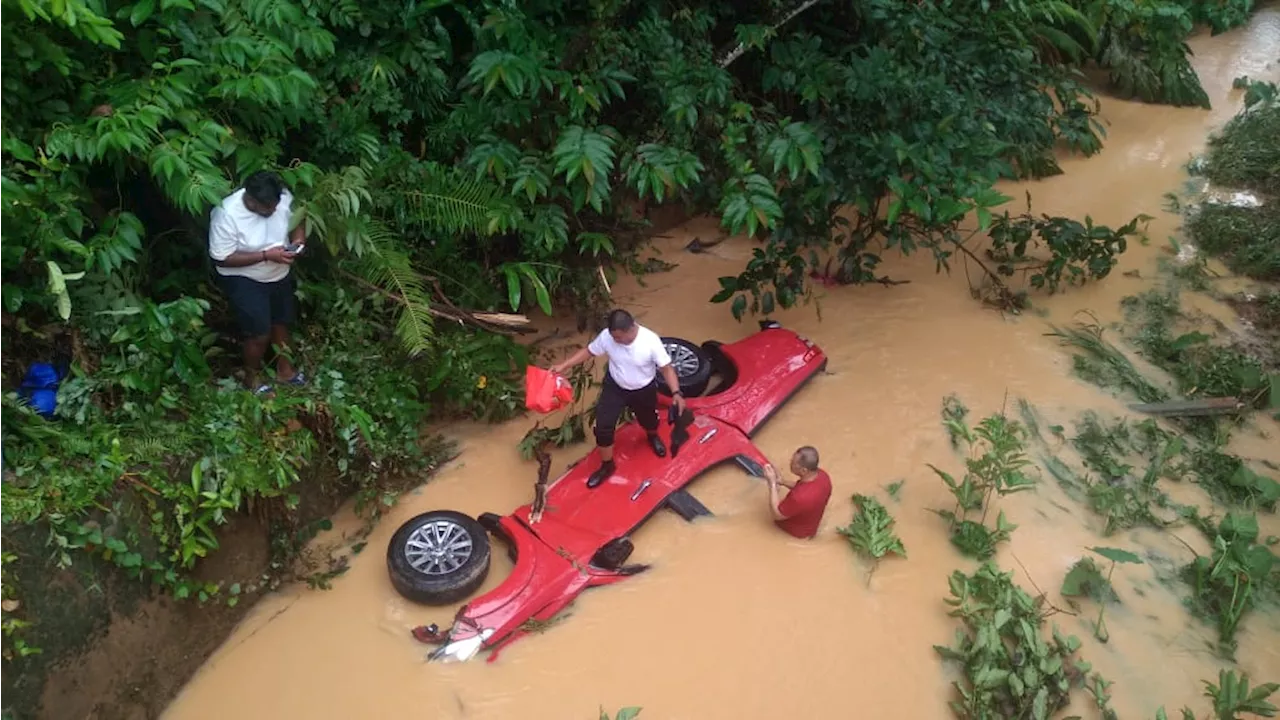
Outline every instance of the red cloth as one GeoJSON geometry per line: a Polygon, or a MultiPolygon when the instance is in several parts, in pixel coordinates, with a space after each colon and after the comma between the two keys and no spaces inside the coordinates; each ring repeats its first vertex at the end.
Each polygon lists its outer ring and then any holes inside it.
{"type": "Polygon", "coordinates": [[[799,482],[779,504],[778,510],[788,518],[776,522],[781,529],[798,538],[805,539],[814,537],[818,530],[828,501],[832,492],[832,485],[829,477],[825,471],[819,470],[811,480],[799,482]]]}
{"type": "Polygon", "coordinates": [[[573,389],[571,384],[560,375],[534,365],[529,365],[526,370],[525,389],[526,393],[525,408],[541,413],[549,413],[573,403],[573,389]]]}

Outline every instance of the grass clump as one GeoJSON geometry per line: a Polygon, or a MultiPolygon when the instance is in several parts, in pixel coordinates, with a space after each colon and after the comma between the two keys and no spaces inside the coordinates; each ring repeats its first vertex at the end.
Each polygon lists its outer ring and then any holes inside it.
{"type": "Polygon", "coordinates": [[[1228,397],[1251,398],[1269,389],[1269,379],[1260,361],[1248,353],[1235,347],[1212,344],[1210,335],[1195,330],[1183,332],[1181,325],[1186,321],[1176,292],[1152,290],[1142,294],[1125,298],[1123,302],[1130,319],[1135,323],[1134,340],[1142,355],[1174,378],[1179,391],[1186,397],[1228,397]]]}
{"type": "Polygon", "coordinates": [[[1221,132],[1209,140],[1203,173],[1213,183],[1223,187],[1252,189],[1273,197],[1280,196],[1280,143],[1275,142],[1280,136],[1280,103],[1274,98],[1266,99],[1255,94],[1257,102],[1246,108],[1224,126],[1221,132]]]}
{"type": "Polygon", "coordinates": [[[1178,436],[1162,429],[1151,419],[1130,425],[1121,419],[1105,425],[1094,413],[1086,413],[1077,424],[1077,433],[1070,442],[1079,453],[1085,468],[1098,477],[1079,479],[1062,463],[1050,468],[1067,490],[1083,491],[1084,499],[1093,511],[1105,520],[1104,535],[1109,536],[1118,531],[1142,525],[1161,528],[1169,524],[1156,515],[1153,508],[1172,508],[1173,504],[1157,486],[1160,479],[1181,480],[1188,472],[1187,462],[1182,459],[1186,443],[1178,436]]]}
{"type": "MultiPolygon", "coordinates": [[[[1207,203],[1194,210],[1187,221],[1187,230],[1197,245],[1206,252],[1220,257],[1232,272],[1259,280],[1280,281],[1280,200],[1270,199],[1260,206],[1254,207],[1214,203],[1207,203]]],[[[1280,146],[1280,142],[1272,141],[1272,145],[1280,146]]],[[[1280,178],[1280,168],[1275,173],[1280,178]]]]}
{"type": "Polygon", "coordinates": [[[1155,385],[1138,371],[1129,359],[1107,340],[1103,339],[1103,328],[1095,323],[1078,323],[1075,327],[1063,328],[1054,327],[1049,336],[1059,338],[1060,342],[1081,351],[1073,355],[1073,369],[1078,376],[1086,381],[1103,388],[1113,388],[1130,393],[1143,402],[1150,403],[1166,401],[1169,397],[1168,393],[1155,385]]]}

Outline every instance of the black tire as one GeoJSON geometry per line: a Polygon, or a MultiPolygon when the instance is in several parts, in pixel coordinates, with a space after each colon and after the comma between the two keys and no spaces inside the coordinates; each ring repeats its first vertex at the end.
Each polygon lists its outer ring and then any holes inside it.
{"type": "MultiPolygon", "coordinates": [[[[387,547],[387,563],[390,579],[397,592],[409,600],[426,605],[446,605],[455,603],[469,596],[485,582],[490,566],[490,543],[484,527],[474,519],[462,513],[446,510],[436,510],[421,514],[404,523],[394,534],[387,547]],[[452,561],[447,557],[436,561],[436,571],[428,572],[433,560],[420,554],[441,533],[464,533],[470,541],[470,553],[463,558],[454,557],[452,561]],[[412,538],[422,550],[411,556],[409,543],[412,538]],[[424,537],[419,531],[432,534],[424,537]]],[[[449,540],[450,545],[457,541],[449,540]]]]}
{"type": "MultiPolygon", "coordinates": [[[[671,337],[662,337],[661,340],[672,358],[681,391],[687,396],[699,396],[705,391],[712,375],[713,369],[710,357],[701,347],[682,339],[671,337]]],[[[669,395],[669,391],[664,382],[659,382],[659,391],[669,395]]]]}

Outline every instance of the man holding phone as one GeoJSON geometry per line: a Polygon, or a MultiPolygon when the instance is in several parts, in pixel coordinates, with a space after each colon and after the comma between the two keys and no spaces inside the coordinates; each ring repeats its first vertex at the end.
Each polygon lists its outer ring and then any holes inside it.
{"type": "Polygon", "coordinates": [[[276,374],[278,381],[301,386],[306,380],[288,359],[289,328],[296,317],[295,296],[296,281],[291,271],[292,262],[305,248],[305,228],[301,222],[290,232],[292,195],[277,174],[259,170],[246,178],[243,185],[212,210],[209,234],[209,255],[215,262],[220,282],[235,313],[243,339],[246,387],[258,393],[269,391],[270,385],[258,385],[262,362],[269,344],[277,349],[276,374]]]}

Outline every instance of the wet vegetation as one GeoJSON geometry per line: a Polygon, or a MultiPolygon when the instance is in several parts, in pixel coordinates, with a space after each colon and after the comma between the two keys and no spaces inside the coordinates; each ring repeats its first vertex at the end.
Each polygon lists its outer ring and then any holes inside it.
{"type": "Polygon", "coordinates": [[[1069,705],[1072,690],[1086,687],[1105,717],[1116,717],[1109,709],[1108,683],[1077,655],[1082,643],[1074,636],[1063,636],[1055,626],[1046,638],[1042,630],[1047,614],[1043,596],[1034,598],[1012,581],[1013,572],[1001,572],[992,562],[984,562],[972,575],[956,570],[950,577],[949,615],[959,618],[963,624],[951,646],[934,646],[943,658],[961,663],[966,676],[954,685],[961,698],[950,703],[955,715],[962,720],[984,720],[988,718],[1050,718],[1069,705]]]}
{"type": "Polygon", "coordinates": [[[837,530],[840,535],[844,536],[855,552],[871,560],[873,565],[868,575],[868,583],[881,559],[893,552],[904,559],[908,556],[905,547],[893,528],[895,521],[883,504],[876,497],[860,494],[853,494],[852,499],[855,509],[850,524],[837,530]]]}
{"type": "Polygon", "coordinates": [[[1022,451],[1027,431],[1017,422],[1001,414],[992,415],[980,421],[976,427],[971,428],[963,421],[963,406],[956,401],[950,405],[944,404],[944,423],[953,443],[963,443],[968,453],[963,478],[958,481],[950,474],[934,466],[929,466],[942,480],[956,501],[954,509],[933,511],[949,522],[951,543],[966,555],[979,559],[987,559],[995,554],[997,545],[1006,540],[1017,526],[1008,521],[1003,510],[999,511],[993,528],[985,524],[992,498],[1030,489],[1037,481],[1025,472],[1032,464],[1022,451]],[[978,520],[969,519],[969,515],[977,513],[978,520]]]}
{"type": "MultiPolygon", "coordinates": [[[[1077,420],[1073,437],[1060,425],[1045,427],[1033,407],[1020,404],[1028,438],[1042,445],[1041,462],[1068,495],[1091,508],[1104,521],[1100,533],[1110,536],[1143,525],[1157,530],[1188,523],[1202,531],[1212,548],[1177,570],[1189,611],[1217,627],[1220,653],[1231,659],[1236,649],[1241,620],[1262,603],[1274,603],[1280,590],[1280,561],[1259,532],[1257,512],[1275,512],[1280,484],[1255,464],[1229,453],[1225,446],[1232,433],[1247,425],[1250,410],[1280,407],[1277,358],[1264,339],[1275,337],[1268,311],[1276,288],[1264,285],[1253,301],[1263,310],[1244,312],[1265,342],[1217,341],[1222,325],[1184,312],[1178,294],[1179,285],[1212,292],[1203,261],[1175,268],[1170,286],[1125,299],[1126,322],[1115,340],[1130,345],[1136,357],[1105,338],[1101,324],[1084,322],[1051,332],[1074,351],[1074,371],[1084,379],[1148,404],[1176,398],[1238,398],[1238,412],[1229,418],[1185,417],[1107,420],[1090,411],[1077,420]],[[1229,509],[1218,520],[1198,507],[1173,502],[1160,485],[1188,481],[1197,483],[1212,502],[1229,509]],[[1078,467],[1061,453],[1064,441],[1076,452],[1078,467]],[[1152,367],[1140,371],[1137,357],[1152,367]]],[[[1080,641],[1054,633],[1051,644],[1031,633],[1044,616],[1045,595],[1032,599],[989,561],[972,577],[958,570],[951,579],[952,606],[972,604],[979,612],[960,613],[965,621],[954,648],[938,648],[947,657],[966,664],[965,680],[956,684],[960,699],[952,704],[957,717],[1048,717],[1066,706],[1070,687],[1084,686],[1088,665],[1070,659],[1080,641]],[[1026,680],[1019,675],[1035,652],[1051,658],[1049,668],[1076,668],[1034,694],[1039,704],[1026,709],[1026,680]],[[1021,613],[1035,623],[1019,627],[1011,619],[1021,613]],[[967,599],[985,585],[987,594],[979,602],[967,599]]],[[[1202,171],[1215,183],[1274,195],[1280,181],[1280,158],[1274,138],[1280,131],[1275,86],[1246,83],[1248,107],[1213,140],[1202,171]]],[[[1230,270],[1260,281],[1273,280],[1280,226],[1274,224],[1275,205],[1272,201],[1257,208],[1207,204],[1191,210],[1186,231],[1201,249],[1224,258],[1230,270]]],[[[1095,547],[1090,550],[1110,562],[1104,568],[1091,557],[1081,557],[1064,576],[1060,593],[1074,605],[1086,599],[1098,606],[1095,637],[1106,643],[1105,609],[1120,600],[1111,580],[1117,564],[1143,564],[1139,555],[1118,548],[1095,547]]],[[[1205,694],[1212,702],[1212,718],[1273,717],[1277,708],[1268,701],[1280,684],[1250,685],[1248,675],[1222,669],[1216,684],[1205,680],[1205,694]]],[[[951,395],[943,401],[943,415],[953,446],[959,448],[966,434],[956,428],[968,411],[951,395]]],[[[1105,704],[1106,681],[1094,675],[1094,695],[1104,717],[1115,717],[1105,704]]],[[[960,485],[942,475],[960,502],[960,485]]],[[[1182,718],[1196,720],[1195,710],[1183,708],[1182,718]]],[[[1169,717],[1162,707],[1156,718],[1169,717]]]]}

